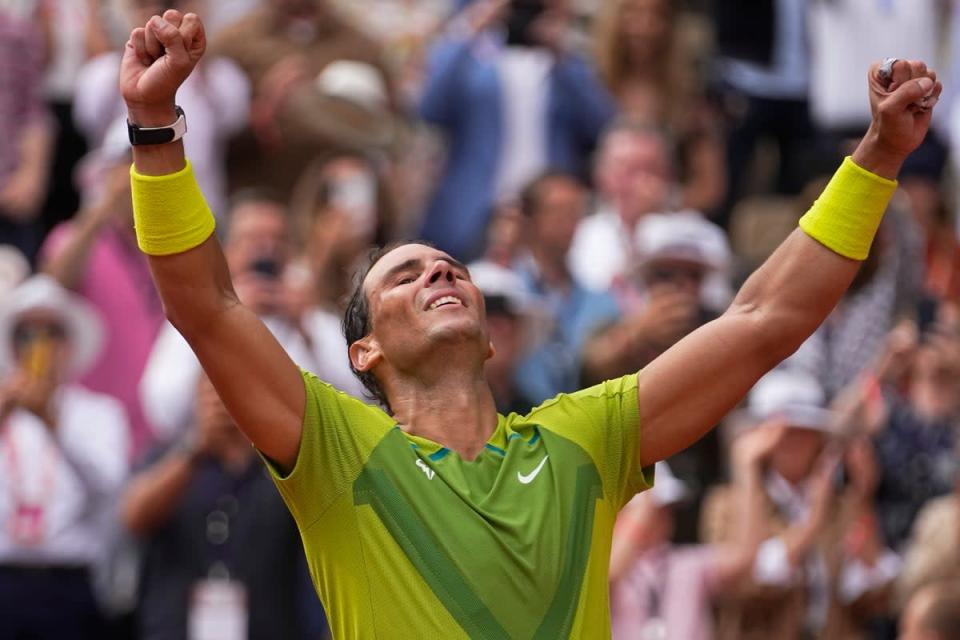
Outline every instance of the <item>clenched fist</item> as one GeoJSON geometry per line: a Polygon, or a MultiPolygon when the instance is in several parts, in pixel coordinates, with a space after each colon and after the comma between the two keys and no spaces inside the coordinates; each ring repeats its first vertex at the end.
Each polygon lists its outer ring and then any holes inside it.
{"type": "Polygon", "coordinates": [[[121,94],[126,102],[131,122],[143,126],[161,126],[173,123],[176,91],[190,74],[204,53],[206,46],[206,39],[202,23],[196,14],[180,12],[172,9],[164,12],[163,16],[152,16],[144,27],[133,30],[126,44],[121,64],[120,79],[121,94]]]}
{"type": "Polygon", "coordinates": [[[854,154],[854,159],[859,165],[886,177],[895,178],[904,159],[921,144],[929,128],[933,109],[942,91],[942,84],[938,81],[936,72],[928,68],[922,61],[910,60],[897,60],[890,68],[890,74],[887,78],[881,72],[881,63],[873,64],[868,73],[869,96],[873,120],[860,146],[854,154]]]}

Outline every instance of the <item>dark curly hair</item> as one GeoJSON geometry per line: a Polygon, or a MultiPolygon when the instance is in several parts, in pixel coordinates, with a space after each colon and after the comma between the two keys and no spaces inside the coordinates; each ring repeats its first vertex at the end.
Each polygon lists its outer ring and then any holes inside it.
{"type": "MultiPolygon", "coordinates": [[[[433,246],[430,242],[405,240],[390,243],[384,246],[371,249],[364,265],[356,272],[354,280],[354,288],[347,302],[342,323],[342,330],[348,347],[370,333],[372,329],[369,308],[369,302],[363,288],[364,282],[368,273],[378,261],[396,248],[410,244],[421,244],[427,246],[433,246]]],[[[368,371],[358,371],[350,359],[350,368],[364,386],[371,398],[375,400],[390,412],[390,406],[383,389],[374,375],[368,371]]]]}

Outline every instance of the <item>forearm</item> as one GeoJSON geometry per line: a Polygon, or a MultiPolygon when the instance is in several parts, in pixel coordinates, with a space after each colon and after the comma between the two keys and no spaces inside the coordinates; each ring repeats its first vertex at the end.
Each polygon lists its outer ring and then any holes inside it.
{"type": "MultiPolygon", "coordinates": [[[[176,190],[186,191],[179,182],[149,182],[150,177],[170,177],[184,170],[186,163],[182,141],[167,144],[134,146],[134,171],[145,179],[133,176],[133,190],[138,229],[138,242],[147,255],[152,275],[169,319],[191,344],[211,324],[237,303],[223,255],[216,238],[211,235],[201,242],[187,242],[181,251],[176,251],[176,245],[156,249],[149,245],[150,225],[155,218],[166,218],[180,211],[163,211],[164,206],[181,206],[176,190]]],[[[177,117],[172,107],[151,112],[130,112],[130,120],[145,127],[172,123],[177,117]]],[[[206,206],[198,191],[196,199],[183,204],[187,207],[206,206]]],[[[182,181],[189,187],[196,186],[190,177],[182,181]]],[[[178,234],[180,229],[164,230],[169,234],[178,234]]],[[[186,225],[196,224],[191,216],[186,225]]]]}
{"type": "Polygon", "coordinates": [[[735,583],[747,575],[754,563],[759,546],[768,534],[762,474],[759,465],[752,464],[734,469],[734,485],[736,492],[737,511],[735,539],[731,540],[719,561],[715,583],[719,588],[735,583]]]}
{"type": "Polygon", "coordinates": [[[67,289],[76,289],[82,275],[86,269],[87,262],[93,243],[102,228],[93,218],[80,212],[75,218],[74,224],[70,231],[70,237],[55,255],[45,261],[41,269],[67,289]]]}
{"type": "Polygon", "coordinates": [[[858,148],[857,158],[867,166],[844,164],[807,215],[801,221],[801,229],[794,232],[746,283],[733,303],[732,309],[753,312],[760,321],[761,333],[758,337],[764,348],[782,358],[793,352],[829,314],[852,281],[867,253],[883,213],[896,185],[882,175],[898,169],[897,163],[865,142],[858,148]]]}
{"type": "Polygon", "coordinates": [[[176,451],[169,454],[153,467],[141,473],[132,479],[122,501],[121,516],[125,526],[133,533],[143,536],[148,535],[169,520],[171,514],[182,498],[192,476],[194,462],[190,456],[180,451],[176,451]]]}
{"type": "Polygon", "coordinates": [[[52,157],[53,141],[53,135],[52,126],[48,120],[44,118],[36,120],[23,131],[20,147],[20,171],[28,171],[39,180],[46,182],[52,157]]]}

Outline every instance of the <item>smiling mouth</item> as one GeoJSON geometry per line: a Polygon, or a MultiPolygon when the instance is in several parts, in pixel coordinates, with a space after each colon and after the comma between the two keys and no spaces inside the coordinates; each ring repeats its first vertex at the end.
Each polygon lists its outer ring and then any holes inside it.
{"type": "Polygon", "coordinates": [[[463,306],[462,300],[455,296],[449,295],[440,298],[433,302],[428,308],[428,310],[433,310],[438,308],[442,306],[445,306],[453,304],[463,306]]]}

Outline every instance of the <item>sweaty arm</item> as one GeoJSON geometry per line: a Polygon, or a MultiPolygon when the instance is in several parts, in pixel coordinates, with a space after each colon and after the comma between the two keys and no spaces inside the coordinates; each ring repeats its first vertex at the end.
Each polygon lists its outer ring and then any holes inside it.
{"type": "Polygon", "coordinates": [[[797,349],[834,308],[856,274],[896,185],[894,180],[904,159],[922,140],[930,123],[930,109],[922,105],[935,104],[940,88],[936,75],[919,62],[901,61],[895,66],[894,85],[877,82],[877,65],[871,71],[871,101],[875,119],[851,159],[846,160],[817,203],[801,221],[801,225],[746,282],[729,309],[721,317],[687,336],[639,373],[638,386],[641,434],[638,456],[642,466],[667,458],[695,442],[730,412],[760,377],[797,349]]]}
{"type": "MultiPolygon", "coordinates": [[[[293,467],[299,447],[306,395],[300,371],[255,313],[242,305],[235,294],[222,250],[213,232],[213,220],[185,158],[181,140],[172,143],[135,146],[131,177],[138,242],[148,257],[153,279],[162,298],[167,316],[191,346],[235,422],[256,447],[286,471],[293,467]]],[[[174,100],[176,88],[184,81],[202,55],[205,44],[202,25],[196,15],[169,10],[162,17],[152,17],[145,28],[134,29],[125,50],[121,71],[121,87],[127,102],[130,122],[143,127],[165,126],[175,121],[174,100]]]]}

